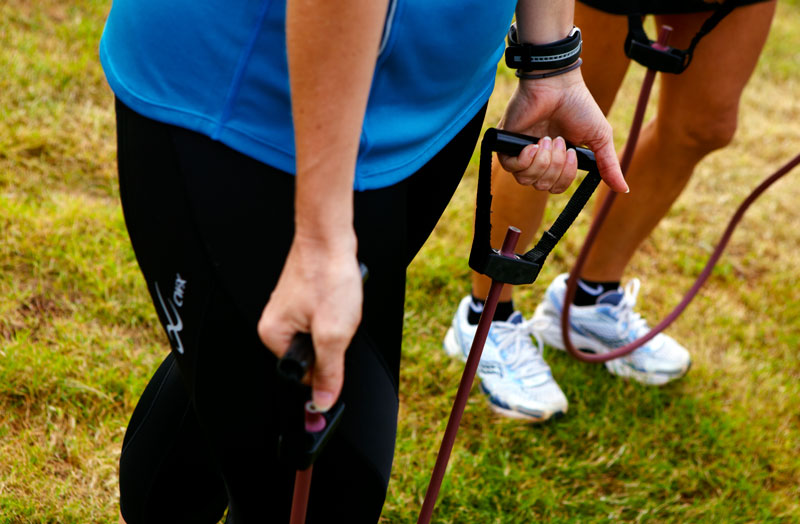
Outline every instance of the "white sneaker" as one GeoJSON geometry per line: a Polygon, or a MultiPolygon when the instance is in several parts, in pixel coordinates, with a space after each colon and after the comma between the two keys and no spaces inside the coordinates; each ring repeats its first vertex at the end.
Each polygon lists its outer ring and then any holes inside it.
{"type": "MultiPolygon", "coordinates": [[[[482,391],[488,396],[489,404],[492,410],[505,416],[537,422],[541,422],[567,411],[567,399],[553,378],[549,367],[542,357],[542,343],[534,331],[534,321],[525,322],[520,312],[514,312],[508,320],[492,322],[482,354],[477,373],[481,380],[482,391]],[[535,345],[531,336],[537,340],[535,345]]],[[[449,355],[458,356],[464,361],[468,355],[478,326],[467,323],[467,316],[471,298],[467,296],[461,301],[444,341],[444,348],[449,355]]]]}
{"type": "MultiPolygon", "coordinates": [[[[622,289],[607,292],[599,297],[596,306],[570,306],[570,339],[575,347],[593,353],[605,353],[629,343],[648,333],[650,329],[645,320],[633,310],[640,287],[639,279],[633,279],[622,289]]],[[[604,363],[610,373],[623,377],[629,377],[648,385],[663,385],[686,374],[691,364],[691,359],[687,350],[668,335],[661,333],[629,355],[604,363]]],[[[537,308],[532,320],[541,320],[543,327],[540,333],[545,343],[558,349],[564,350],[560,320],[566,289],[567,274],[561,274],[551,283],[542,302],[537,308]]]]}

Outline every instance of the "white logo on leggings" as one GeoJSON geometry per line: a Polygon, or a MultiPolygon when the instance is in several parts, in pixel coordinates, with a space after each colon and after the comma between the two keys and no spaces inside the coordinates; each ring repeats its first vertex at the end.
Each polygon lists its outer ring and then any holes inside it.
{"type": "Polygon", "coordinates": [[[184,350],[180,336],[183,326],[182,320],[178,310],[183,304],[184,293],[187,281],[183,280],[177,273],[172,297],[165,302],[157,282],[155,285],[156,293],[167,322],[165,328],[170,339],[174,344],[177,352],[183,354],[184,350]]]}
{"type": "Polygon", "coordinates": [[[187,282],[181,278],[179,274],[176,274],[176,278],[174,288],[173,297],[173,301],[177,307],[182,307],[183,303],[183,299],[185,288],[187,282]]]}

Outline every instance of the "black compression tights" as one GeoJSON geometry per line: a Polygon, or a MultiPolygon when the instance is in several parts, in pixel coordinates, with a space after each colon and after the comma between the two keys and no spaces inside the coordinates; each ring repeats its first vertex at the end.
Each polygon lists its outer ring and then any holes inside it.
{"type": "MultiPolygon", "coordinates": [[[[125,436],[120,463],[121,510],[128,524],[177,523],[216,524],[228,507],[227,523],[288,522],[294,473],[276,462],[276,412],[281,401],[274,374],[276,360],[257,338],[256,324],[280,273],[293,233],[293,178],[198,134],[146,119],[117,102],[119,177],[124,215],[136,256],[172,350],[147,386],[133,414],[125,436]]],[[[439,154],[413,176],[389,188],[356,193],[354,207],[360,259],[369,267],[362,324],[346,355],[346,376],[342,396],[347,406],[341,426],[314,467],[308,522],[377,522],[389,481],[396,432],[397,398],[406,268],[426,240],[457,186],[479,135],[485,107],[439,154]]]]}

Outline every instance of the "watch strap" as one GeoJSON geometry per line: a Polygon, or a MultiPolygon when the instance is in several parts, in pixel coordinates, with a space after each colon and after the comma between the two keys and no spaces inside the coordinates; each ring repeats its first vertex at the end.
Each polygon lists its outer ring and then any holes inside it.
{"type": "Polygon", "coordinates": [[[557,69],[569,66],[576,62],[580,56],[582,47],[581,33],[579,27],[574,27],[566,38],[548,44],[536,45],[519,42],[516,24],[512,24],[508,36],[508,46],[505,52],[505,62],[509,68],[527,71],[557,69]]]}

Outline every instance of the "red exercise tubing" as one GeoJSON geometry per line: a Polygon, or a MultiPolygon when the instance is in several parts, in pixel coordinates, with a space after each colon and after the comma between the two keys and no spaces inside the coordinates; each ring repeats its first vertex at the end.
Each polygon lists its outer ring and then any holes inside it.
{"type": "MultiPolygon", "coordinates": [[[[483,349],[499,299],[504,283],[493,279],[476,331],[451,411],[442,441],[418,518],[417,524],[429,524],[431,519],[461,420],[477,370],[483,349]]],[[[520,230],[509,226],[500,253],[504,256],[511,258],[515,257],[514,250],[520,235],[520,230]]]]}
{"type": "MultiPolygon", "coordinates": [[[[792,160],[766,179],[745,199],[729,222],[722,237],[702,272],[677,307],[646,335],[631,343],[604,354],[589,354],[576,349],[569,338],[569,310],[577,288],[577,280],[599,231],[615,200],[616,193],[609,193],[596,216],[568,279],[561,325],[566,350],[575,358],[585,362],[600,363],[627,355],[654,337],[673,322],[685,309],[711,274],[713,268],[721,256],[734,230],[751,204],[771,185],[800,164],[800,153],[792,160]]],[[[503,284],[493,280],[459,386],[417,523],[426,524],[430,522],[460,422],[477,369],[482,351],[503,284]]],[[[639,135],[656,71],[648,68],[639,96],[627,143],[620,164],[624,174],[628,170],[639,135]]],[[[304,522],[311,472],[310,468],[297,473],[291,520],[292,524],[304,522]]],[[[500,253],[512,258],[519,234],[518,229],[510,226],[500,253]]],[[[658,41],[654,46],[665,46],[672,29],[668,26],[662,26],[658,41]]]]}
{"type": "MultiPolygon", "coordinates": [[[[569,339],[568,331],[569,321],[569,306],[574,298],[578,277],[598,232],[616,197],[616,193],[609,193],[598,213],[568,279],[564,310],[561,319],[562,334],[567,351],[575,358],[588,362],[603,362],[626,355],[651,339],[675,320],[691,301],[710,274],[734,230],[747,208],[773,183],[800,164],[800,154],[760,184],[744,201],[729,223],[721,240],[698,279],[675,310],[645,336],[625,346],[605,354],[589,354],[576,349],[569,339]]],[[[462,377],[420,513],[417,524],[427,524],[431,521],[432,515],[469,392],[476,373],[482,350],[503,284],[493,280],[462,377]]],[[[620,162],[623,173],[628,170],[642,125],[645,111],[656,73],[654,69],[648,69],[640,93],[626,147],[620,162]]],[[[515,256],[513,251],[519,236],[519,229],[510,226],[500,253],[506,256],[515,256]]],[[[672,28],[664,25],[654,46],[665,46],[672,28]]]]}
{"type": "MultiPolygon", "coordinates": [[[[678,305],[659,323],[644,336],[628,344],[603,354],[597,354],[580,351],[572,343],[569,337],[569,311],[577,289],[577,282],[599,231],[617,196],[613,191],[608,194],[595,218],[568,278],[561,323],[562,335],[566,351],[576,359],[591,363],[600,363],[626,356],[653,338],[671,324],[686,308],[695,297],[708,278],[728,243],[736,227],[751,204],[771,185],[789,172],[800,163],[800,153],[790,161],[756,187],[750,195],[744,200],[730,220],[721,238],[700,275],[678,305]]],[[[654,69],[648,69],[639,96],[627,143],[620,163],[623,174],[627,173],[640,132],[647,104],[656,73],[654,69]]],[[[672,28],[663,25],[660,32],[657,45],[665,46],[672,28]]]]}

